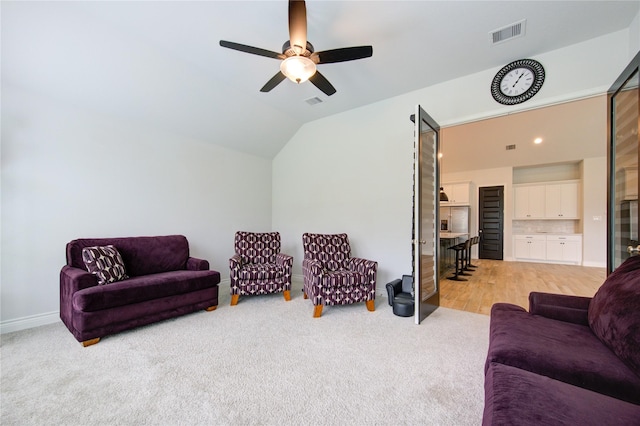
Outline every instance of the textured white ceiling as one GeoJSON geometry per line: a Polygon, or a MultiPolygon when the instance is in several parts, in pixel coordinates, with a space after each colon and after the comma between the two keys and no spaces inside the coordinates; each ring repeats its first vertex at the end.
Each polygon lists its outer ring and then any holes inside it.
{"type": "Polygon", "coordinates": [[[96,111],[268,158],[275,156],[302,124],[316,119],[452,79],[499,66],[516,59],[533,56],[628,27],[640,8],[638,1],[307,1],[308,39],[318,51],[360,45],[373,45],[374,52],[371,58],[350,62],[320,65],[319,69],[338,91],[329,98],[308,82],[299,86],[287,80],[267,94],[258,91],[279,69],[279,61],[219,47],[221,38],[278,52],[288,37],[286,0],[274,1],[1,2],[2,44],[2,84],[15,85],[96,111]],[[526,36],[491,47],[488,32],[526,18],[526,36]],[[325,102],[310,107],[304,100],[316,96],[325,102]]]}

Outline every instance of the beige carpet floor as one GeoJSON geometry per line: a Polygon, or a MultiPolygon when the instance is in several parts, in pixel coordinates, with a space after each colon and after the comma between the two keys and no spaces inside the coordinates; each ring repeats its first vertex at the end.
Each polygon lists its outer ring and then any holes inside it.
{"type": "Polygon", "coordinates": [[[394,316],[384,297],[377,300],[375,312],[368,312],[364,304],[325,308],[321,319],[312,318],[312,306],[294,286],[291,302],[285,302],[281,295],[242,297],[238,306],[229,307],[228,287],[221,287],[221,303],[216,311],[196,313],[103,338],[97,345],[83,348],[60,323],[2,335],[0,339],[0,420],[2,425],[425,425],[477,425],[481,423],[483,403],[483,366],[488,345],[489,317],[440,307],[420,325],[414,325],[413,319],[394,316]]]}

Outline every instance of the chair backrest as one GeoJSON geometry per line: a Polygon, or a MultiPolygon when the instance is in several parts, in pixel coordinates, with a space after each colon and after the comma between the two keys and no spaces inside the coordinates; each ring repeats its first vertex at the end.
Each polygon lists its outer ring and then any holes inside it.
{"type": "Polygon", "coordinates": [[[303,240],[304,258],[320,261],[324,269],[331,271],[335,271],[343,269],[348,269],[348,262],[351,257],[351,252],[350,245],[347,234],[321,234],[303,233],[303,240]]]}
{"type": "Polygon", "coordinates": [[[411,275],[403,275],[402,278],[402,285],[401,283],[402,288],[402,292],[406,293],[413,294],[413,276],[411,275]]]}
{"type": "Polygon", "coordinates": [[[235,253],[241,256],[242,263],[263,264],[276,262],[276,255],[280,252],[281,246],[281,240],[279,232],[257,233],[252,232],[238,231],[235,235],[235,253]]]}
{"type": "Polygon", "coordinates": [[[77,239],[67,243],[66,252],[67,265],[78,268],[86,269],[82,256],[82,249],[86,247],[111,245],[115,246],[121,255],[125,265],[127,275],[132,277],[185,269],[189,253],[189,243],[184,235],[170,235],[168,236],[153,236],[110,238],[91,238],[77,239]]]}

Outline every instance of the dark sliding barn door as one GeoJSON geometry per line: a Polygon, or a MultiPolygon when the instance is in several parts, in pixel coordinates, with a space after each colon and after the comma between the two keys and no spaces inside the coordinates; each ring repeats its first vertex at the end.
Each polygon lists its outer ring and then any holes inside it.
{"type": "Polygon", "coordinates": [[[504,198],[504,186],[494,186],[492,187],[479,187],[479,234],[480,238],[479,245],[479,259],[488,259],[503,260],[504,198]]]}

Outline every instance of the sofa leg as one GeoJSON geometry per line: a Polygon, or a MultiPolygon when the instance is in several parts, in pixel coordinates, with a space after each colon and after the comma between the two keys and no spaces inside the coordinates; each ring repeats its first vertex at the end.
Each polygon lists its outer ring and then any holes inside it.
{"type": "Polygon", "coordinates": [[[83,346],[84,347],[85,347],[96,344],[100,341],[100,338],[93,338],[95,339],[91,339],[81,342],[83,346]]]}
{"type": "Polygon", "coordinates": [[[370,312],[374,312],[375,310],[375,300],[369,300],[365,302],[367,303],[366,304],[367,308],[370,312]]]}
{"type": "Polygon", "coordinates": [[[236,295],[231,295],[231,306],[233,306],[237,305],[239,297],[239,294],[234,294],[236,295]]]}
{"type": "Polygon", "coordinates": [[[323,308],[323,305],[316,305],[314,308],[314,312],[313,316],[314,318],[318,318],[321,316],[323,308]]]}
{"type": "Polygon", "coordinates": [[[213,305],[215,306],[211,306],[204,309],[209,312],[213,311],[217,309],[217,305],[213,305]]]}
{"type": "Polygon", "coordinates": [[[284,298],[286,301],[290,301],[291,299],[290,291],[288,290],[284,290],[283,295],[284,293],[284,298]]]}
{"type": "Polygon", "coordinates": [[[307,293],[303,291],[303,297],[305,300],[308,299],[308,295],[306,294],[307,293]]]}

